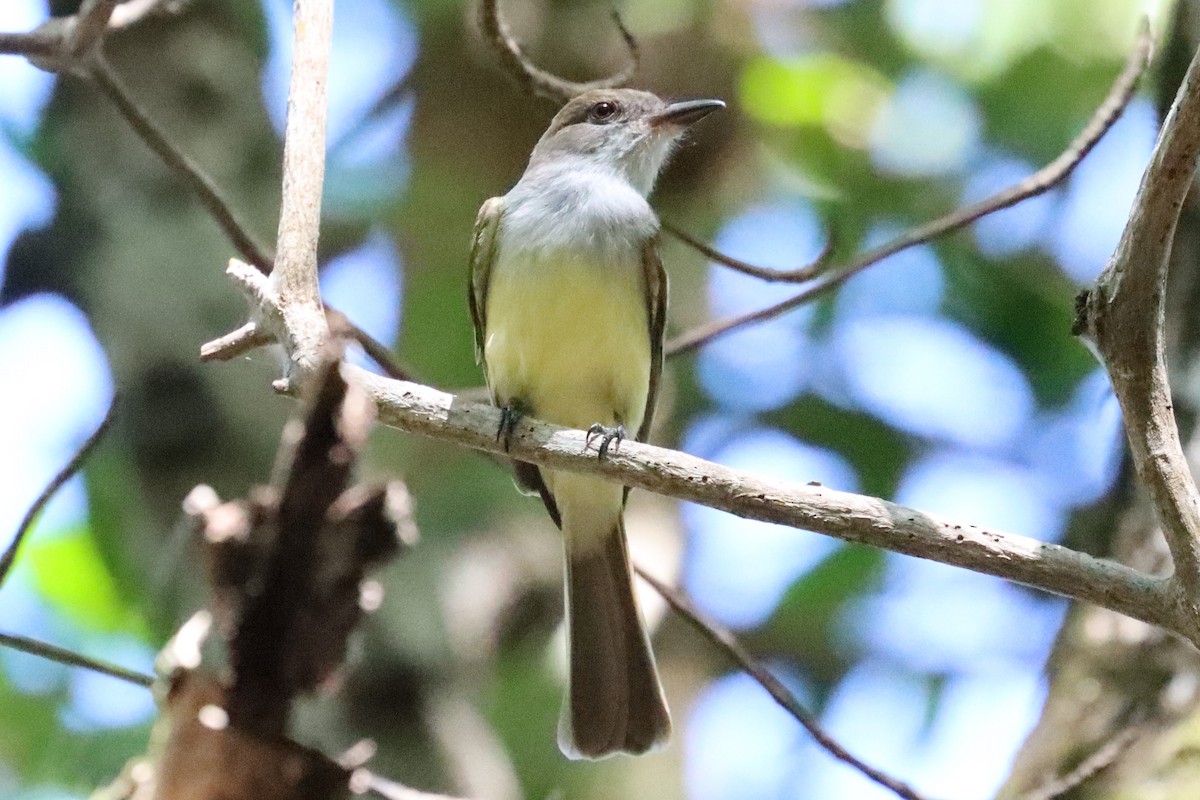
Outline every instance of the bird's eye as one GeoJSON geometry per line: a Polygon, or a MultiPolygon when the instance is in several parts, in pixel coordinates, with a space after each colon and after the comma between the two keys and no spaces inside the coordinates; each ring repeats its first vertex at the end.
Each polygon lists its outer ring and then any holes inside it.
{"type": "Polygon", "coordinates": [[[612,118],[617,113],[618,109],[617,104],[611,101],[600,101],[591,106],[588,113],[592,122],[605,122],[612,118]]]}

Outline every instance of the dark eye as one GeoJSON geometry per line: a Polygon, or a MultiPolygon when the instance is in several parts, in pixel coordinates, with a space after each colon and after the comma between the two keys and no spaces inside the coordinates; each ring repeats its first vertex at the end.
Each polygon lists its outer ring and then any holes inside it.
{"type": "Polygon", "coordinates": [[[617,104],[611,101],[601,101],[592,105],[588,112],[589,119],[593,122],[601,123],[609,120],[617,113],[618,109],[617,104]]]}

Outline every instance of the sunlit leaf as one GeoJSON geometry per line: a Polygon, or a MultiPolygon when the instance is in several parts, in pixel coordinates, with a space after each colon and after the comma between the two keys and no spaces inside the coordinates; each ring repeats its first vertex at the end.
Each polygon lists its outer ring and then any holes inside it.
{"type": "Polygon", "coordinates": [[[782,126],[824,126],[835,139],[848,145],[861,146],[876,115],[888,97],[891,86],[884,76],[867,65],[831,54],[821,54],[783,61],[763,57],[752,61],[743,72],[741,86],[742,101],[748,112],[764,123],[782,126]]]}
{"type": "Polygon", "coordinates": [[[138,614],[123,601],[91,535],[85,527],[57,535],[43,536],[31,543],[23,555],[23,562],[31,571],[36,587],[48,603],[69,618],[89,628],[108,632],[123,631],[140,632],[144,626],[138,614]]]}

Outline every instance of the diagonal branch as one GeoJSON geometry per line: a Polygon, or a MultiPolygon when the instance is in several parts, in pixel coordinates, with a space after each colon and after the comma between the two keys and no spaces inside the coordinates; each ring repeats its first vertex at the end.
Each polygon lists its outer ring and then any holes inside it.
{"type": "Polygon", "coordinates": [[[500,424],[500,412],[490,405],[472,402],[417,384],[388,380],[347,364],[346,377],[361,383],[375,402],[380,421],[392,427],[540,466],[605,477],[625,485],[723,510],[742,517],[781,524],[989,574],[1055,594],[1095,604],[1174,631],[1200,645],[1200,630],[1173,603],[1168,583],[1125,566],[1054,544],[946,519],[877,498],[765,477],[733,469],[680,452],[629,441],[600,461],[586,446],[586,433],[527,419],[520,422],[506,450],[495,434],[500,424]]]}
{"type": "Polygon", "coordinates": [[[536,96],[562,103],[577,95],[590,90],[618,87],[627,83],[637,69],[639,61],[639,49],[635,38],[625,26],[619,14],[614,9],[612,17],[628,51],[629,59],[625,67],[610,77],[589,82],[572,82],[548,72],[536,66],[523,51],[499,13],[498,0],[483,0],[481,11],[483,30],[499,57],[503,66],[524,90],[536,96]]]}
{"type": "MultiPolygon", "coordinates": [[[[196,195],[206,210],[243,258],[264,274],[270,274],[275,260],[274,254],[260,244],[242,221],[211,178],[179,148],[135,99],[106,61],[98,58],[92,76],[101,90],[135,132],[169,169],[173,170],[196,195]]],[[[387,376],[399,379],[409,379],[408,372],[396,362],[389,349],[332,307],[326,305],[325,309],[331,325],[359,344],[387,376]]],[[[234,358],[272,341],[265,333],[259,332],[255,335],[233,339],[233,333],[202,348],[201,360],[234,358]]]]}
{"type": "Polygon", "coordinates": [[[905,783],[862,761],[848,751],[828,733],[822,727],[817,719],[783,683],[753,657],[732,632],[699,611],[684,594],[660,581],[639,566],[635,568],[638,575],[649,584],[669,605],[717,648],[723,651],[744,671],[753,679],[789,714],[796,719],[823,749],[836,759],[843,762],[867,778],[906,800],[925,800],[922,796],[905,783]]]}
{"type": "Polygon", "coordinates": [[[110,19],[118,3],[118,0],[86,0],[75,18],[75,24],[67,42],[67,50],[73,58],[80,59],[97,50],[110,23],[110,19]]]}
{"type": "Polygon", "coordinates": [[[148,688],[152,686],[155,680],[153,676],[107,663],[55,645],[15,634],[0,632],[0,645],[31,654],[52,661],[70,666],[83,668],[121,680],[148,688]]]}
{"type": "Polygon", "coordinates": [[[0,54],[18,55],[41,62],[51,59],[61,52],[62,44],[61,37],[40,31],[25,33],[0,32],[0,54]]]}
{"type": "MultiPolygon", "coordinates": [[[[64,69],[84,59],[88,60],[87,74],[133,130],[166,166],[182,178],[242,257],[266,275],[272,271],[275,255],[257,241],[212,180],[166,133],[139,104],[98,50],[104,33],[129,27],[165,5],[164,0],[128,0],[111,9],[106,28],[93,24],[105,6],[94,4],[89,12],[77,16],[53,18],[36,30],[28,33],[0,33],[0,54],[22,55],[44,68],[64,69]],[[74,48],[87,44],[86,48],[73,57],[74,48]],[[80,38],[85,27],[88,31],[86,40],[80,38]]],[[[409,373],[393,359],[389,349],[333,308],[325,308],[340,331],[359,344],[388,377],[407,379],[409,373]]],[[[239,340],[238,345],[252,344],[245,349],[208,348],[218,352],[206,354],[206,358],[231,358],[271,340],[264,336],[252,342],[239,340]]]]}
{"type": "Polygon", "coordinates": [[[813,300],[839,287],[853,276],[895,254],[959,230],[989,215],[1046,192],[1066,179],[1120,117],[1131,99],[1138,80],[1148,65],[1151,43],[1148,25],[1144,19],[1133,49],[1105,99],[1082,131],[1057,158],[1021,182],[986,199],[909,230],[890,242],[870,250],[843,266],[826,270],[828,275],[815,285],[780,303],[752,312],[699,326],[678,336],[667,344],[666,353],[671,356],[692,351],[728,333],[778,316],[813,300]]]}
{"type": "Polygon", "coordinates": [[[1165,301],[1169,263],[1176,225],[1194,177],[1200,146],[1200,54],[1196,52],[1163,127],[1118,247],[1093,289],[1080,294],[1075,331],[1090,341],[1106,366],[1121,406],[1133,463],[1156,508],[1174,563],[1173,582],[1185,614],[1200,628],[1200,495],[1188,467],[1175,421],[1164,352],[1165,301]]]}
{"type": "Polygon", "coordinates": [[[64,467],[55,475],[26,512],[11,541],[0,557],[0,587],[2,587],[15,562],[19,549],[41,512],[58,491],[79,471],[85,461],[110,428],[115,418],[118,405],[118,399],[115,394],[103,419],[96,429],[84,442],[64,467]]]}
{"type": "Polygon", "coordinates": [[[1028,794],[1023,796],[1020,800],[1059,800],[1110,767],[1127,752],[1130,748],[1147,730],[1143,713],[1139,714],[1135,720],[1119,730],[1066,774],[1049,780],[1028,794]]]}
{"type": "Polygon", "coordinates": [[[138,103],[105,59],[99,59],[92,73],[92,77],[99,88],[133,130],[164,164],[178,175],[195,195],[241,256],[264,272],[269,272],[274,259],[272,254],[257,241],[212,180],[197,163],[184,153],[138,103]]]}

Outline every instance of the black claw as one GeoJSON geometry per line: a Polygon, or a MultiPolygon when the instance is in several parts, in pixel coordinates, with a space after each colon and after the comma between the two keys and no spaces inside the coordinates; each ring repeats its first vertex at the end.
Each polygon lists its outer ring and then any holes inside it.
{"type": "Polygon", "coordinates": [[[593,439],[598,436],[601,440],[598,450],[600,459],[603,460],[607,455],[611,446],[613,452],[619,451],[620,443],[626,438],[627,433],[623,425],[618,425],[614,427],[607,427],[599,423],[595,423],[588,428],[585,443],[585,451],[590,447],[593,439]]]}
{"type": "Polygon", "coordinates": [[[500,408],[500,412],[501,416],[496,435],[496,441],[503,442],[503,447],[506,452],[509,450],[510,442],[516,426],[524,414],[512,405],[505,405],[500,408]]]}

